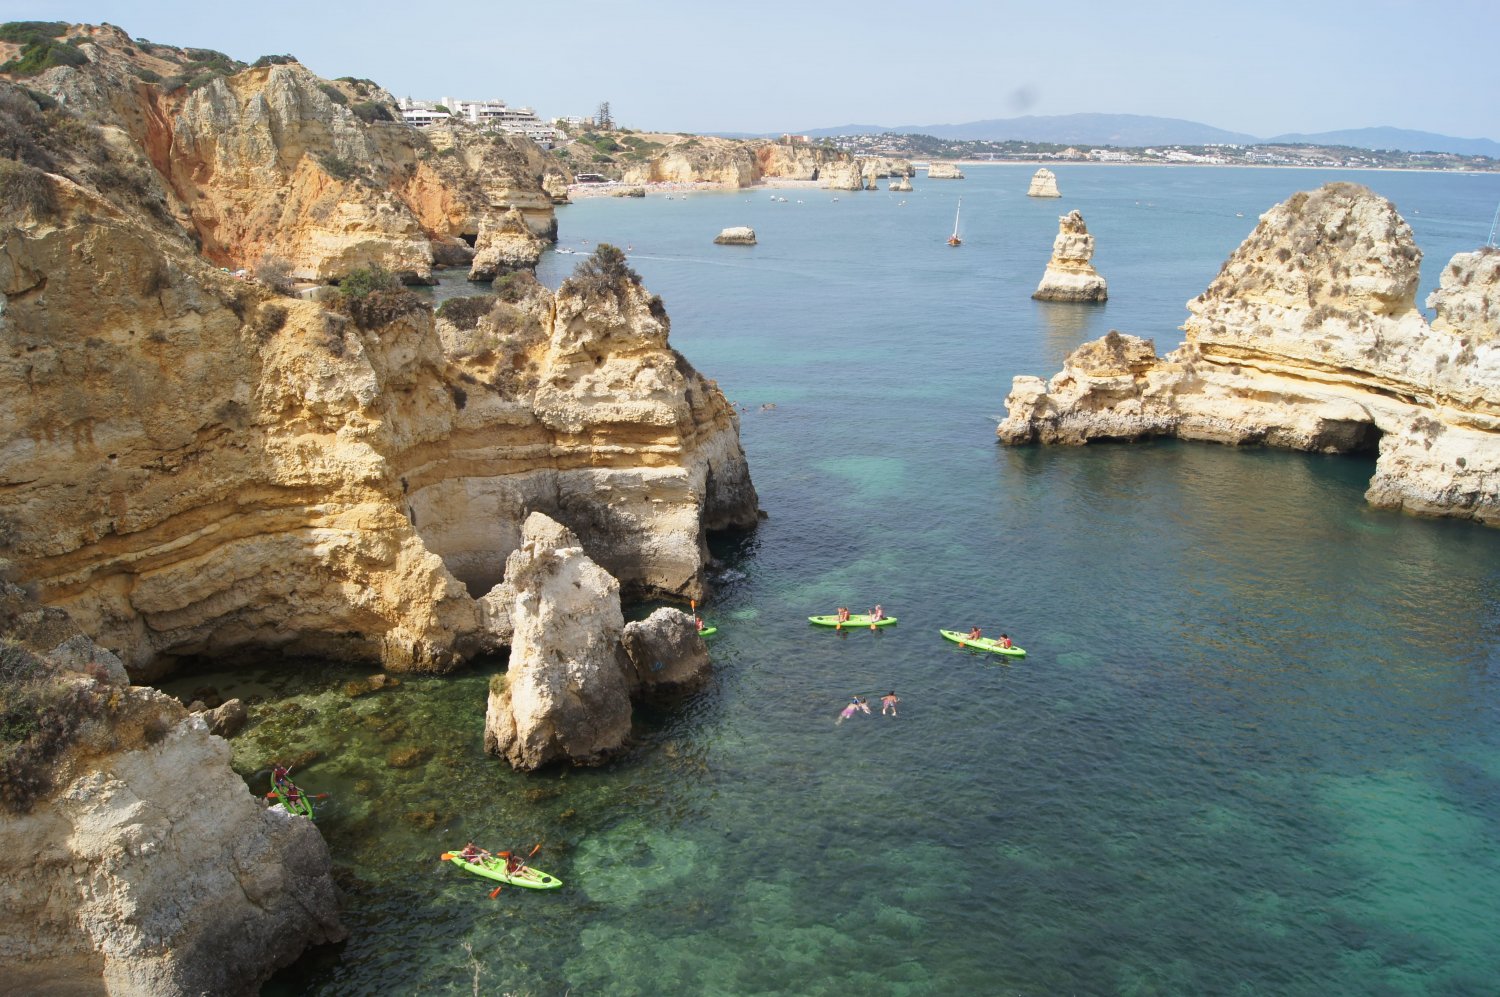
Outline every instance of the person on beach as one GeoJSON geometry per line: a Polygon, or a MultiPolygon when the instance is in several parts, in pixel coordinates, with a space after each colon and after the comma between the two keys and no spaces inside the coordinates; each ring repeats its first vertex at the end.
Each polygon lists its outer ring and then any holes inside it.
{"type": "Polygon", "coordinates": [[[1011,640],[1006,633],[1002,633],[999,639],[999,643],[1002,648],[1011,648],[1013,645],[1011,640]]]}
{"type": "Polygon", "coordinates": [[[882,716],[888,713],[893,716],[897,716],[897,705],[900,701],[893,690],[881,697],[882,709],[882,716]]]}
{"type": "Polygon", "coordinates": [[[982,635],[981,627],[975,626],[974,625],[968,635],[968,639],[973,640],[981,639],[982,635]]]}

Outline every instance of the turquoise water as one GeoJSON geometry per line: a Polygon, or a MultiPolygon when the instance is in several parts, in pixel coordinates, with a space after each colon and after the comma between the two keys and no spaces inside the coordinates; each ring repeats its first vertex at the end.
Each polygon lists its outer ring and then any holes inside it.
{"type": "MultiPolygon", "coordinates": [[[[267,986],[266,994],[472,993],[535,994],[1177,994],[1485,994],[1500,977],[1494,901],[1500,887],[1500,531],[1373,511],[1361,499],[1372,461],[1177,443],[1059,450],[998,448],[992,434],[1013,374],[1051,374],[1074,345],[1116,327],[1175,347],[1184,308],[1272,203],[1342,174],[1309,171],[1060,167],[1061,201],[1027,200],[1028,167],[972,167],[963,183],[916,180],[913,194],[767,191],[579,203],[559,210],[563,246],[586,251],[603,239],[621,245],[673,316],[673,342],[743,407],[743,439],[768,519],[753,536],[719,542],[719,590],[702,615],[719,626],[709,687],[640,716],[629,752],[608,767],[519,776],[480,751],[487,667],[351,700],[342,687],[356,674],[270,661],[262,675],[182,679],[260,697],[257,726],[235,741],[237,765],[261,789],[268,760],[312,752],[299,771],[306,786],[333,794],[320,818],[345,890],[350,942],[311,955],[267,986]],[[1032,303],[1060,213],[1076,206],[1086,216],[1113,299],[1100,308],[1032,303]],[[435,857],[471,838],[492,848],[543,846],[532,861],[568,883],[556,893],[490,892],[435,857]],[[806,615],[879,603],[901,619],[895,628],[840,634],[806,625],[806,615]],[[963,650],[935,632],[979,625],[1029,649],[1020,662],[963,650]],[[834,720],[849,695],[900,694],[900,716],[834,720]],[[723,226],[754,226],[755,248],[711,246],[723,226]],[[943,245],[962,193],[965,246],[943,245]]],[[[1396,200],[1425,251],[1423,299],[1450,253],[1482,244],[1500,191],[1500,177],[1381,173],[1354,177],[1396,200]]],[[[580,257],[549,253],[540,275],[555,286],[580,257]]]]}

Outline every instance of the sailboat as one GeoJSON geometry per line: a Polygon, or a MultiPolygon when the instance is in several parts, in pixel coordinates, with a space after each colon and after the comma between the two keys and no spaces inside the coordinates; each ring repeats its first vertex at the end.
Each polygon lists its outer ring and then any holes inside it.
{"type": "Polygon", "coordinates": [[[948,238],[947,243],[950,246],[960,246],[962,241],[959,235],[959,213],[961,210],[961,199],[960,197],[955,214],[955,221],[952,235],[948,238]]]}

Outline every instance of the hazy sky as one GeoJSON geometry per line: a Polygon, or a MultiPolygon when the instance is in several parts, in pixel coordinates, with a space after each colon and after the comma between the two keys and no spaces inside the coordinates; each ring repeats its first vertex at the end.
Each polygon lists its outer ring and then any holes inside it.
{"type": "Polygon", "coordinates": [[[1500,140],[1500,0],[1072,0],[1066,3],[948,0],[867,1],[575,0],[423,3],[252,0],[248,2],[0,0],[0,20],[106,21],[156,42],[217,49],[246,62],[265,54],[293,54],[319,75],[369,77],[399,96],[501,98],[545,116],[588,115],[607,99],[619,124],[646,130],[779,132],[848,124],[942,124],[1025,114],[1130,113],[1183,118],[1258,136],[1384,125],[1500,140]]]}

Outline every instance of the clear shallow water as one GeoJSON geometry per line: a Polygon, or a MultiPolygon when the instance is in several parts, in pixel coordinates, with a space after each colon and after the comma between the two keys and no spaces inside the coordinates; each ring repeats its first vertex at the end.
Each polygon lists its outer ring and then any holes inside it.
{"type": "MultiPolygon", "coordinates": [[[[963,183],[916,180],[913,194],[767,191],[579,203],[559,210],[564,247],[620,244],[673,316],[673,342],[743,406],[743,438],[769,520],[751,537],[719,546],[727,574],[704,616],[719,626],[710,687],[640,718],[631,751],[605,769],[519,776],[480,752],[487,668],[352,700],[341,688],[354,675],[274,662],[254,677],[196,676],[181,683],[264,695],[263,722],[235,741],[237,764],[261,789],[269,759],[320,750],[300,771],[307,787],[334,793],[320,821],[346,889],[350,942],[307,958],[266,988],[268,995],[471,991],[474,955],[484,991],[538,994],[1485,993],[1500,976],[1493,898],[1500,892],[1500,532],[1373,511],[1361,500],[1371,461],[1184,444],[1001,450],[992,433],[1014,373],[1051,374],[1076,344],[1116,327],[1175,347],[1184,308],[1272,203],[1343,174],[1307,171],[1060,167],[1061,201],[1026,199],[1030,167],[973,167],[963,183]],[[1097,309],[1031,303],[1061,212],[1084,211],[1113,300],[1097,309]],[[489,889],[435,859],[471,837],[492,848],[544,846],[534,861],[569,884],[549,895],[489,889]],[[934,631],[976,625],[1009,632],[1031,653],[1020,663],[959,649],[934,631]],[[882,602],[900,624],[842,635],[807,626],[806,615],[882,602]],[[902,715],[833,722],[848,695],[899,693],[902,715]],[[755,226],[759,247],[711,246],[723,226],[755,226]],[[942,245],[962,193],[965,246],[942,245]],[[415,768],[390,768],[393,750],[429,748],[415,768]]],[[[1425,252],[1423,298],[1451,253],[1482,244],[1500,189],[1500,177],[1378,173],[1353,176],[1397,201],[1425,252]]],[[[581,258],[549,253],[540,275],[555,286],[581,258]]]]}

